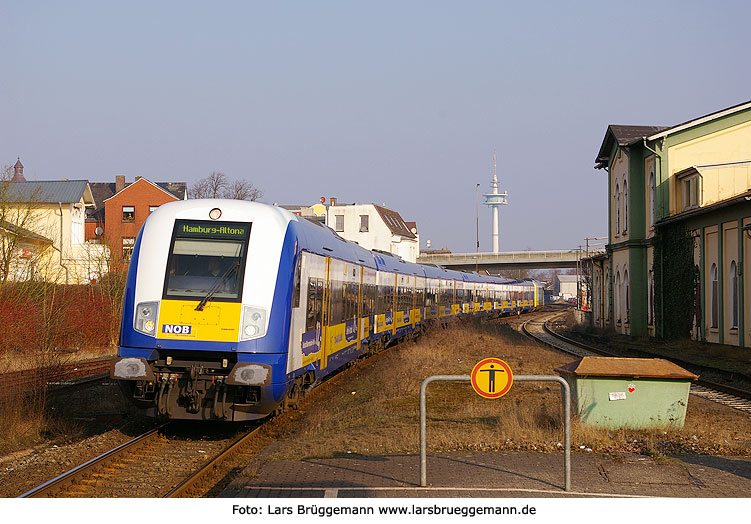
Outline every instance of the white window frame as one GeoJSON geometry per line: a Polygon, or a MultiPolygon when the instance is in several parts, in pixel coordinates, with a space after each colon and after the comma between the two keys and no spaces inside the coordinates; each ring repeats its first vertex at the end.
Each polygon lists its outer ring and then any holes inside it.
{"type": "Polygon", "coordinates": [[[702,178],[700,174],[696,173],[681,179],[683,210],[695,209],[701,206],[702,178]]]}

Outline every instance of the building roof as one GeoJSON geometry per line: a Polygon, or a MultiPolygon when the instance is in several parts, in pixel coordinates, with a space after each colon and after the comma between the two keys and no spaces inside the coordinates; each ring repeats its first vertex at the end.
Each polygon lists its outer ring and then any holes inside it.
{"type": "Polygon", "coordinates": [[[59,181],[15,181],[10,183],[8,194],[8,200],[16,202],[53,203],[78,203],[83,197],[85,204],[94,204],[91,188],[87,180],[61,180],[59,181]]]}
{"type": "Polygon", "coordinates": [[[658,227],[712,212],[723,208],[739,204],[748,205],[748,202],[751,201],[751,187],[745,192],[731,197],[708,205],[690,209],[657,221],[654,225],[658,227]]]}
{"type": "Polygon", "coordinates": [[[624,125],[617,125],[611,124],[608,127],[596,159],[595,160],[595,168],[600,169],[606,167],[609,161],[611,151],[614,143],[621,147],[634,144],[653,134],[669,128],[669,126],[646,126],[624,125]]]}
{"type": "Polygon", "coordinates": [[[398,212],[389,209],[378,205],[373,204],[386,225],[387,225],[393,234],[399,235],[406,238],[415,239],[417,238],[410,228],[398,212]]]}
{"type": "Polygon", "coordinates": [[[652,358],[587,357],[556,368],[554,370],[562,374],[569,374],[577,376],[601,376],[639,378],[650,378],[696,380],[698,376],[665,359],[652,358]]]}
{"type": "Polygon", "coordinates": [[[26,239],[44,243],[53,244],[52,240],[22,227],[8,222],[4,220],[0,220],[0,230],[26,239]]]}
{"type": "Polygon", "coordinates": [[[576,275],[556,275],[556,277],[560,282],[565,283],[576,283],[580,276],[576,275]]]}
{"type": "Polygon", "coordinates": [[[751,101],[747,101],[673,126],[643,126],[621,125],[609,125],[595,161],[595,169],[607,167],[614,140],[620,146],[627,146],[639,142],[644,138],[648,140],[653,140],[664,137],[707,122],[739,112],[751,109],[751,101]]]}
{"type": "Polygon", "coordinates": [[[691,127],[735,113],[749,109],[751,109],[751,101],[747,101],[721,110],[710,113],[701,117],[690,120],[677,125],[668,127],[663,130],[658,131],[646,138],[652,140],[664,137],[691,127]]]}
{"type": "MultiPolygon", "coordinates": [[[[92,192],[97,207],[103,207],[103,202],[116,194],[116,182],[90,182],[92,192]]],[[[184,182],[158,182],[153,183],[174,196],[180,200],[184,200],[187,190],[187,184],[184,182]]],[[[124,184],[126,188],[136,181],[124,184]]]]}

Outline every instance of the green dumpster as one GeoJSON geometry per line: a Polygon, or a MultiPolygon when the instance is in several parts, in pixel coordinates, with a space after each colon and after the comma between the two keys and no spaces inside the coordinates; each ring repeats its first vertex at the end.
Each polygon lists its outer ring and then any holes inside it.
{"type": "Polygon", "coordinates": [[[684,425],[690,385],[698,376],[664,359],[638,358],[585,357],[555,369],[570,385],[573,404],[583,424],[612,429],[623,428],[641,429],[654,428],[680,428],[684,425]]]}

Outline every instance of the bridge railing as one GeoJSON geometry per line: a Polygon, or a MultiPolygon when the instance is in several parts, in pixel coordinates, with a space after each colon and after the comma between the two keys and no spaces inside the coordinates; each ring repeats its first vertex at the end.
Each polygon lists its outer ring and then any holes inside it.
{"type": "MultiPolygon", "coordinates": [[[[514,251],[495,253],[453,253],[420,255],[417,261],[429,263],[431,262],[446,261],[458,262],[465,261],[500,261],[551,260],[573,260],[585,256],[585,250],[571,249],[573,250],[520,251],[514,251]]],[[[604,250],[598,249],[590,249],[587,253],[591,256],[595,254],[604,253],[604,250]]]]}

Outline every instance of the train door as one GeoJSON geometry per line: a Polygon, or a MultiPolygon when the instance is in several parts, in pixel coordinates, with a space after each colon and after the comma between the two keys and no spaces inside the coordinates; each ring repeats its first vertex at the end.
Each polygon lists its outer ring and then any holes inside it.
{"type": "Polygon", "coordinates": [[[375,322],[376,286],[376,270],[364,267],[362,269],[362,283],[361,290],[362,297],[361,312],[361,336],[364,341],[371,342],[375,326],[375,322]]]}
{"type": "Polygon", "coordinates": [[[327,257],[325,265],[325,277],[322,288],[322,301],[321,324],[321,359],[320,368],[325,369],[327,365],[327,358],[330,346],[328,338],[329,332],[329,325],[331,313],[331,259],[327,257]]]}
{"type": "Polygon", "coordinates": [[[290,332],[290,347],[288,355],[287,371],[291,372],[321,360],[322,328],[322,307],[325,261],[324,257],[305,252],[300,255],[295,277],[290,332]]]}

